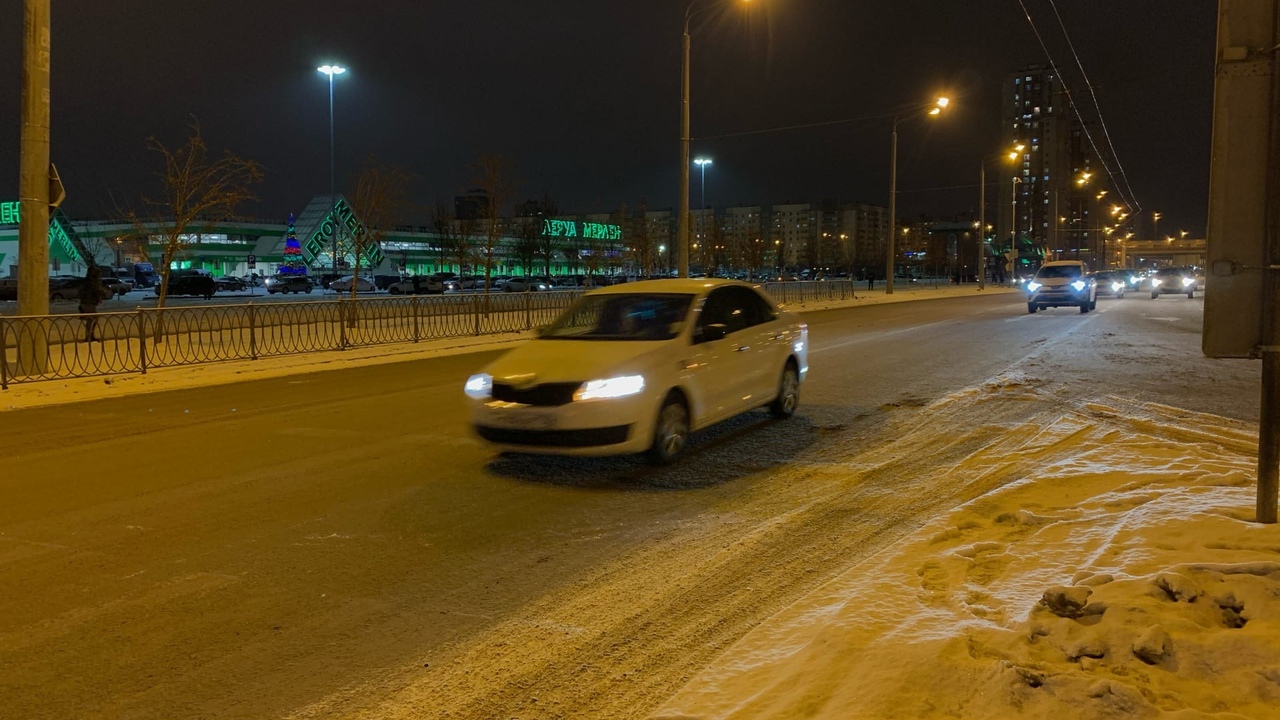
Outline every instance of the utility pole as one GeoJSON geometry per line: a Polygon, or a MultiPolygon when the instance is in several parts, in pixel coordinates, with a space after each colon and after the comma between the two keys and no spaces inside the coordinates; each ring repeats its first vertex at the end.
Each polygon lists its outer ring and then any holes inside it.
{"type": "MultiPolygon", "coordinates": [[[[50,158],[51,0],[26,0],[24,18],[24,45],[21,116],[19,197],[20,201],[18,314],[28,316],[49,314],[48,265],[50,158]]],[[[18,353],[19,371],[25,374],[42,374],[47,366],[47,339],[43,327],[38,324],[20,334],[18,353]]]]}
{"type": "Polygon", "coordinates": [[[1256,521],[1276,524],[1280,489],[1280,308],[1280,201],[1280,51],[1280,0],[1220,0],[1216,52],[1216,68],[1208,233],[1208,266],[1202,347],[1206,356],[1220,358],[1262,358],[1262,367],[1258,457],[1256,521]]]}

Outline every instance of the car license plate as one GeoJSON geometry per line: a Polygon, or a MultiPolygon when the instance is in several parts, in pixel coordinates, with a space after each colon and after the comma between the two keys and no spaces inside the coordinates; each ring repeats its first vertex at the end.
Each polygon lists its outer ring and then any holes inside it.
{"type": "Polygon", "coordinates": [[[539,430],[554,430],[557,424],[555,415],[544,411],[523,408],[521,409],[514,409],[504,414],[503,418],[508,427],[516,429],[539,430]]]}

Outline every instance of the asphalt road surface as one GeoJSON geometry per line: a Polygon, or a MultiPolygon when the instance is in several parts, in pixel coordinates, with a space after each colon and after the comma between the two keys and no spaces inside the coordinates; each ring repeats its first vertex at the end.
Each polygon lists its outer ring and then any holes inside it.
{"type": "Polygon", "coordinates": [[[1030,316],[1016,295],[970,297],[811,313],[811,373],[797,418],[779,422],[757,412],[711,429],[674,468],[653,469],[634,459],[591,461],[496,457],[467,433],[461,385],[491,354],[465,355],[0,414],[0,718],[527,717],[642,718],[739,637],[787,604],[940,512],[1019,476],[1025,467],[974,484],[947,475],[954,458],[983,442],[981,428],[1036,422],[1015,403],[974,405],[960,414],[929,411],[938,398],[1003,383],[1038,383],[1054,389],[1065,405],[1115,397],[1249,420],[1257,419],[1259,365],[1250,361],[1207,361],[1198,350],[1203,301],[1182,298],[1103,300],[1094,314],[1059,308],[1030,316]],[[935,428],[937,442],[894,451],[896,437],[935,428]]]}

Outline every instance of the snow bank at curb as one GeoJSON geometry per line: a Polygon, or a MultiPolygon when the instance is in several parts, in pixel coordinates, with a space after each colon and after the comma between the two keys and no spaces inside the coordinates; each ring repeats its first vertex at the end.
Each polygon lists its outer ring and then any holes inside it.
{"type": "MultiPolygon", "coordinates": [[[[1253,454],[1256,427],[1155,405],[1124,409],[1119,403],[1073,409],[1009,456],[1008,463],[1030,463],[1034,473],[958,508],[793,605],[740,640],[654,715],[659,718],[991,718],[1230,717],[1273,718],[1280,703],[1280,527],[1253,524],[1253,454]]],[[[1002,461],[988,456],[955,467],[959,483],[975,477],[1002,461]]],[[[1000,390],[1050,402],[1013,380],[1000,390]]]]}

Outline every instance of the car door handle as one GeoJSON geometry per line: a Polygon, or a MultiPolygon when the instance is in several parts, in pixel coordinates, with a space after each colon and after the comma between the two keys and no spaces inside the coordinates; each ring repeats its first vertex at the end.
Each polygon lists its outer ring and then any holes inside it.
{"type": "Polygon", "coordinates": [[[786,339],[786,335],[781,333],[773,335],[773,340],[778,341],[780,341],[786,339]]]}
{"type": "Polygon", "coordinates": [[[750,346],[744,345],[742,346],[738,346],[735,350],[735,352],[743,352],[748,351],[750,350],[750,346]]]}

